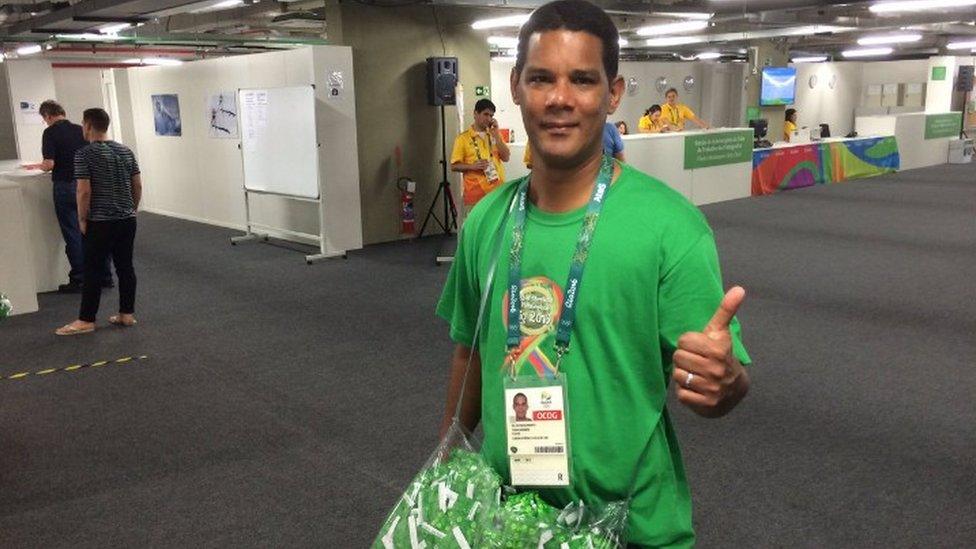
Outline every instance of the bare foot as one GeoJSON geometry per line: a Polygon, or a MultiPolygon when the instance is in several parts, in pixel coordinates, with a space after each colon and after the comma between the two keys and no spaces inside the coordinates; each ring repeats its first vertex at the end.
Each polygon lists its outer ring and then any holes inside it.
{"type": "Polygon", "coordinates": [[[56,330],[56,335],[63,336],[84,334],[93,332],[95,329],[95,323],[91,322],[87,322],[80,320],[76,320],[68,324],[67,324],[56,330]]]}
{"type": "Polygon", "coordinates": [[[113,315],[108,318],[108,323],[119,326],[128,327],[135,325],[137,322],[133,315],[134,314],[118,313],[120,314],[113,315]]]}

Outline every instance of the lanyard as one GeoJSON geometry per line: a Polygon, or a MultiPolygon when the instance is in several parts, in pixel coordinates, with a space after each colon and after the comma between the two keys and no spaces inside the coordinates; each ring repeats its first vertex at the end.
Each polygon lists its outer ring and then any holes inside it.
{"type": "MultiPolygon", "coordinates": [[[[557,370],[562,357],[568,351],[583,271],[605,196],[612,179],[614,163],[611,157],[604,155],[599,173],[590,198],[579,234],[576,247],[572,257],[562,310],[559,318],[556,336],[557,370]]],[[[521,267],[526,219],[527,193],[531,175],[523,180],[516,195],[517,203],[514,213],[512,240],[509,262],[509,302],[507,348],[510,354],[521,345],[521,267]]]]}
{"type": "Polygon", "coordinates": [[[671,120],[674,125],[678,125],[678,117],[679,113],[677,104],[674,106],[668,105],[669,113],[671,120]]]}
{"type": "MultiPolygon", "coordinates": [[[[481,156],[481,152],[476,137],[479,137],[476,135],[472,135],[471,138],[472,143],[475,150],[477,160],[482,160],[481,156]]],[[[488,155],[490,159],[493,155],[492,146],[490,133],[486,132],[486,136],[488,155]]]]}

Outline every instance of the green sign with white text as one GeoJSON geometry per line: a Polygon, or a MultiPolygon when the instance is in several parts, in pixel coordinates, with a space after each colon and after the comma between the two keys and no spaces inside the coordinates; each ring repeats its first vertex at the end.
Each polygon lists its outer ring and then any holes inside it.
{"type": "Polygon", "coordinates": [[[684,169],[693,169],[752,161],[753,139],[753,131],[716,132],[710,132],[685,136],[684,169]]]}
{"type": "Polygon", "coordinates": [[[490,90],[489,86],[475,86],[475,95],[479,97],[484,97],[490,95],[490,90]]]}
{"type": "Polygon", "coordinates": [[[956,137],[959,135],[962,121],[962,113],[957,112],[953,113],[933,114],[925,116],[925,139],[933,139],[951,137],[956,137]]]}
{"type": "Polygon", "coordinates": [[[947,68],[944,66],[933,66],[931,73],[931,79],[934,81],[941,81],[946,80],[947,68]]]}

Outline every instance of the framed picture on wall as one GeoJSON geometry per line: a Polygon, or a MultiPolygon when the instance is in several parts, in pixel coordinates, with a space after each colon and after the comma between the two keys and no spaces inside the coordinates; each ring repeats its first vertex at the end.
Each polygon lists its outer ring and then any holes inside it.
{"type": "Polygon", "coordinates": [[[238,135],[237,113],[238,113],[236,93],[228,91],[210,95],[207,100],[207,109],[206,113],[209,130],[209,137],[214,138],[221,138],[236,139],[238,135]]]}
{"type": "Polygon", "coordinates": [[[155,132],[156,136],[181,136],[182,130],[181,118],[179,104],[178,95],[174,94],[151,95],[153,107],[153,113],[155,132]]]}

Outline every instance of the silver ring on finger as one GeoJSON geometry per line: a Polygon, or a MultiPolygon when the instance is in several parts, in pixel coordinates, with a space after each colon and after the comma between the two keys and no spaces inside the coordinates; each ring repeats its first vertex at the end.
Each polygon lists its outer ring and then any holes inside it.
{"type": "Polygon", "coordinates": [[[692,381],[694,377],[694,373],[688,372],[683,384],[686,388],[690,388],[691,386],[692,381]]]}

